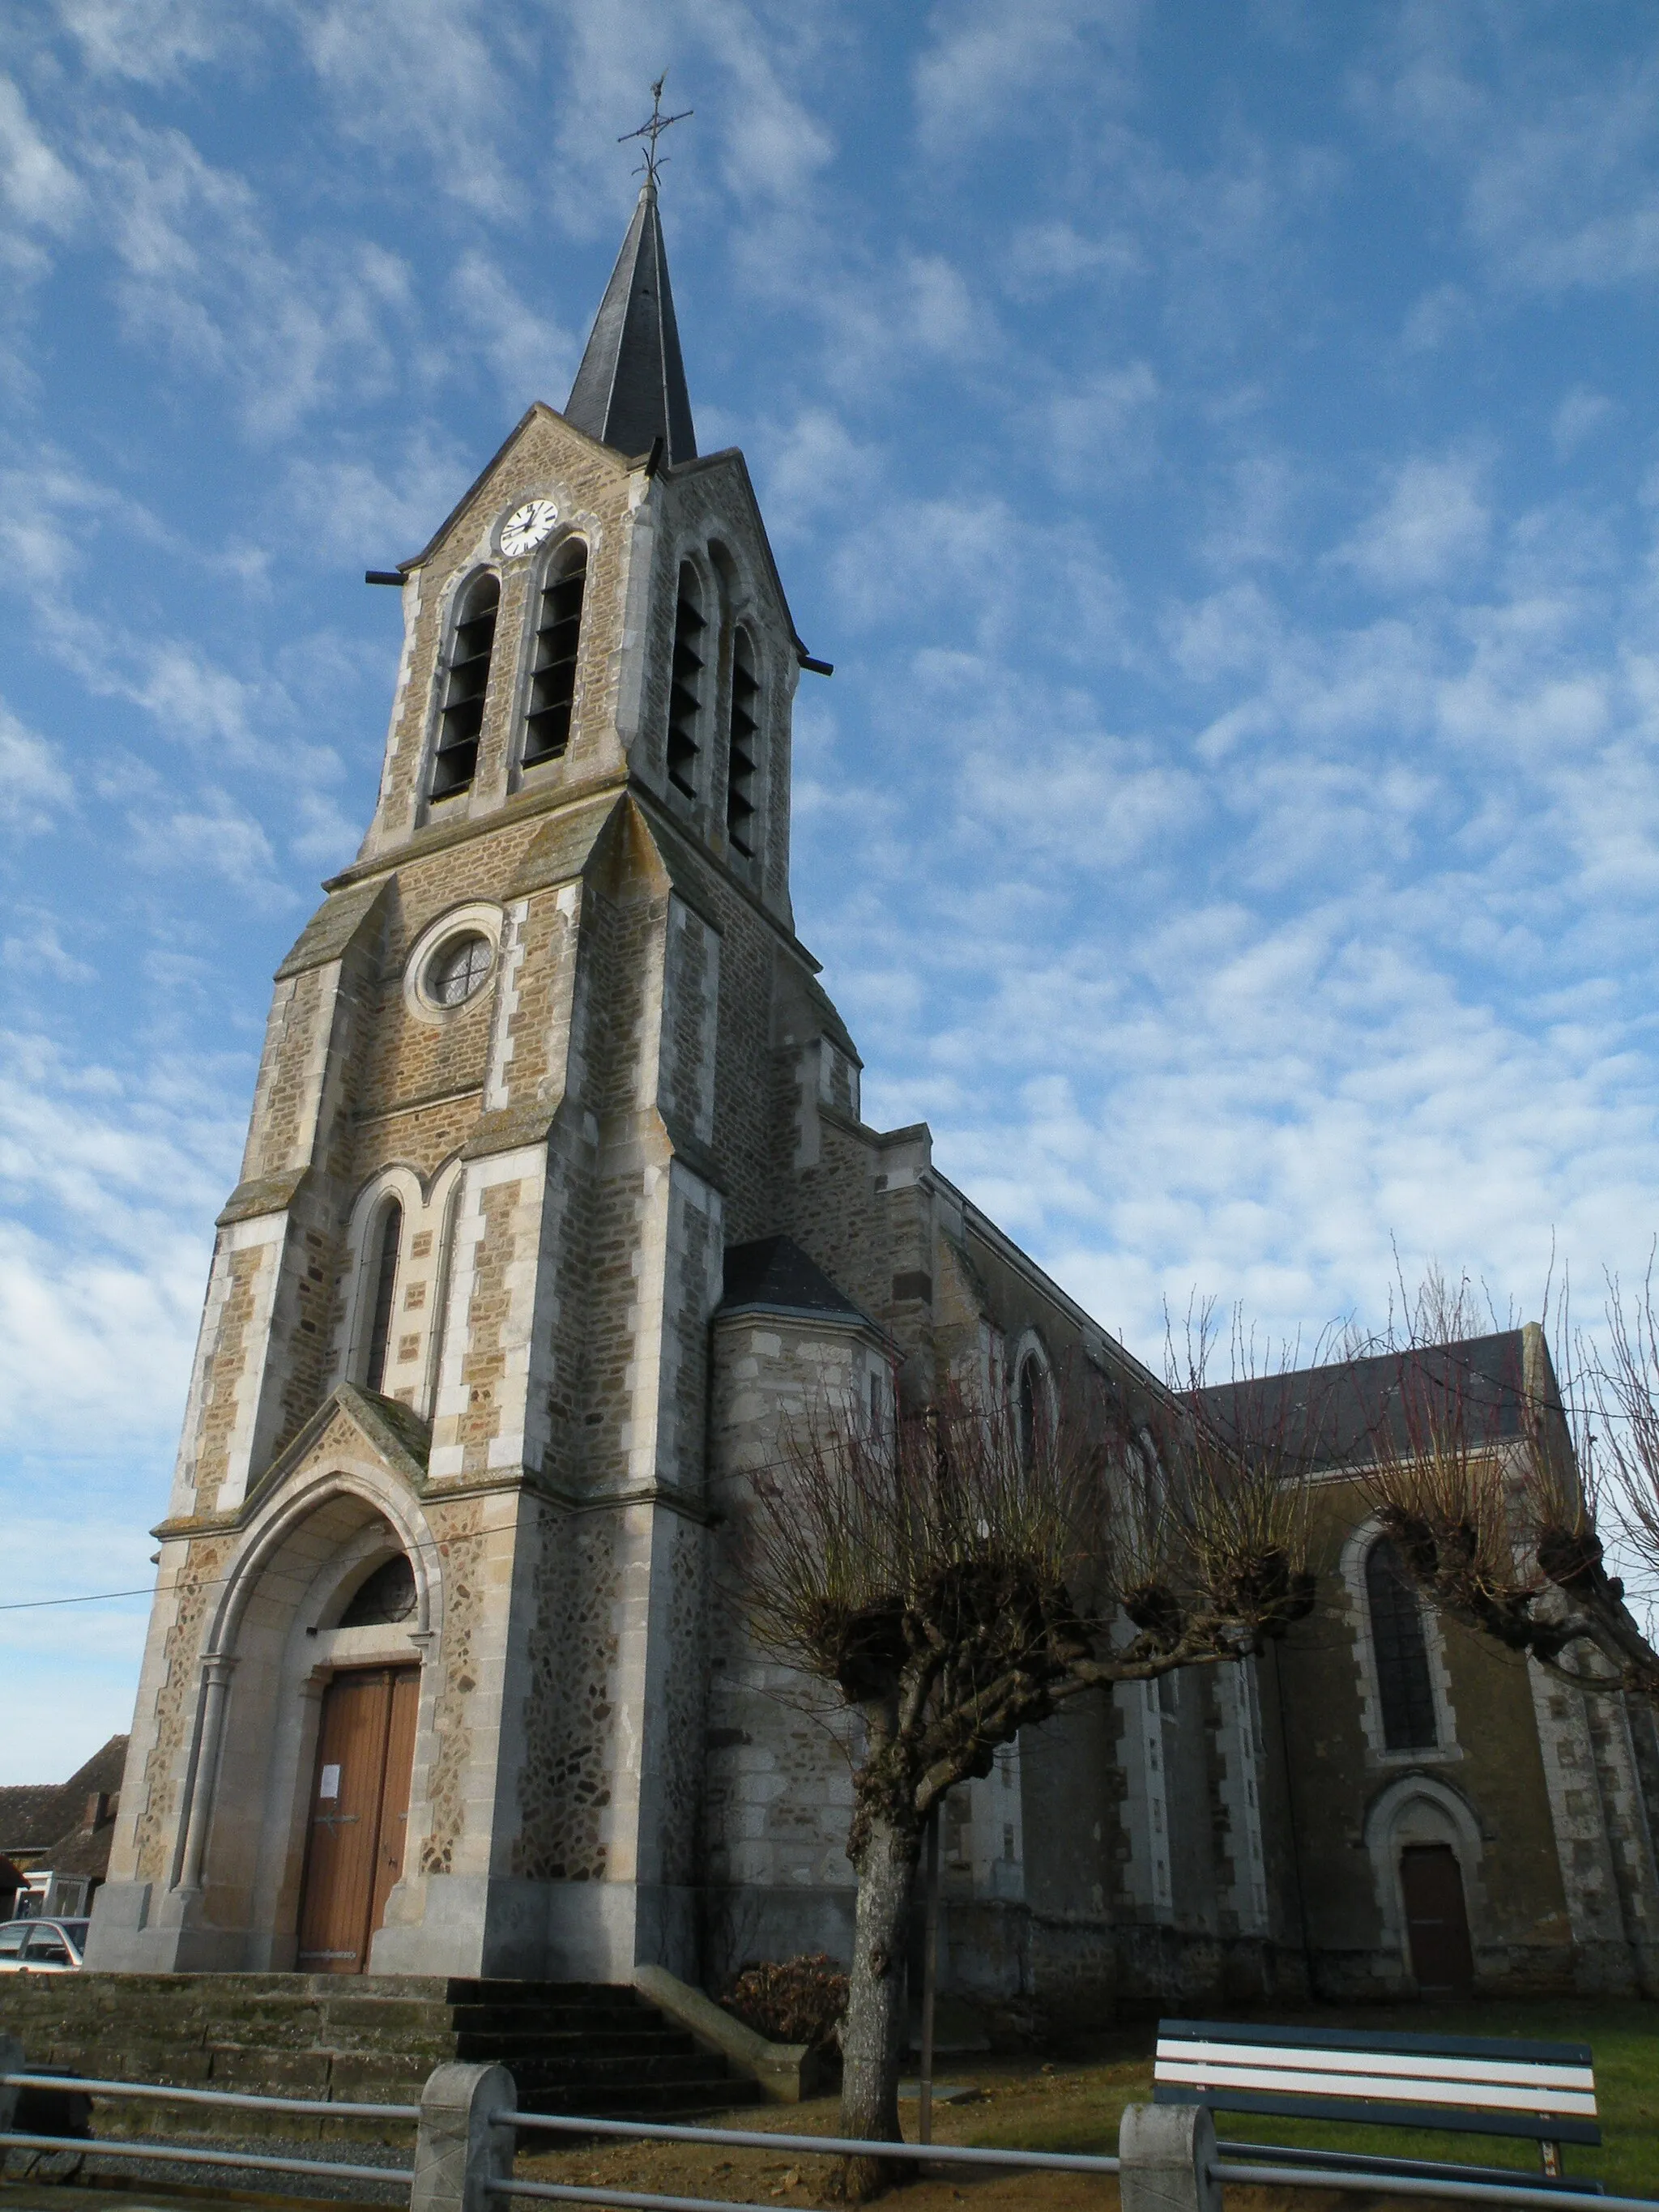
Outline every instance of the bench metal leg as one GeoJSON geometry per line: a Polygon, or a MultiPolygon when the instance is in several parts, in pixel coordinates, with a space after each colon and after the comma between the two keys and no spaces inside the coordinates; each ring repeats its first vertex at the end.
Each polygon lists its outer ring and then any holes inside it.
{"type": "Polygon", "coordinates": [[[1541,2138],[1539,2144],[1541,2170],[1547,2177],[1559,2178],[1564,2171],[1559,2142],[1541,2138]]]}

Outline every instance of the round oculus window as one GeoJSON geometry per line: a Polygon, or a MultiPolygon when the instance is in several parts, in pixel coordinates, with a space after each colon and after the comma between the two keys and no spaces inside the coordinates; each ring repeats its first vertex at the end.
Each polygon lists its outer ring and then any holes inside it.
{"type": "Polygon", "coordinates": [[[475,931],[452,939],[441,945],[428,964],[425,978],[426,994],[435,1006],[447,1008],[458,1006],[474,996],[489,975],[495,961],[494,949],[489,939],[475,931]]]}

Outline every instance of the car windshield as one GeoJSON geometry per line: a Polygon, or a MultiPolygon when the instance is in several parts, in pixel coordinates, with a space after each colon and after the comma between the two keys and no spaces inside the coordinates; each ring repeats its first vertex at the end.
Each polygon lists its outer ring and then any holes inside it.
{"type": "Polygon", "coordinates": [[[0,1957],[16,1954],[21,1951],[29,1929],[33,1923],[26,1921],[14,1921],[0,1925],[0,1957]]]}

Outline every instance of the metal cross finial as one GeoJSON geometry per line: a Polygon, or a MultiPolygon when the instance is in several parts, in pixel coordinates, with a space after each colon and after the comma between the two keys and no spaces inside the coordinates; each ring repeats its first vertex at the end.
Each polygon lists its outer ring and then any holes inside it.
{"type": "Polygon", "coordinates": [[[653,106],[652,117],[635,131],[620,136],[617,143],[624,143],[635,139],[647,140],[642,168],[650,184],[655,185],[660,166],[668,157],[658,155],[657,143],[661,133],[673,124],[691,115],[695,111],[689,109],[670,116],[662,116],[660,105],[666,74],[666,70],[652,85],[653,106]]]}

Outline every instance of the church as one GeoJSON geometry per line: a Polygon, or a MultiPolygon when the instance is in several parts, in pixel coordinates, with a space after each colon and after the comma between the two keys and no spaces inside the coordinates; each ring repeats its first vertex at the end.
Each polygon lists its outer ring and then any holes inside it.
{"type": "MultiPolygon", "coordinates": [[[[793,1423],[836,1405],[880,1413],[946,1375],[1035,1406],[1082,1359],[1132,1413],[1164,1389],[936,1166],[926,1124],[881,1132],[861,1119],[860,1054],[793,925],[790,886],[791,712],[798,682],[829,672],[799,639],[742,453],[698,453],[653,174],[648,173],[565,408],[534,404],[426,546],[396,571],[404,629],[374,814],[362,845],[277,969],[240,1180],[220,1213],[110,1860],[93,1914],[88,1966],[113,1972],[499,1977],[626,1984],[645,1966],[714,1990],[745,1961],[850,1948],[847,1729],[749,1644],[731,1575],[732,1508],[793,1423]]],[[[1110,2006],[1652,1988],[1659,1977],[1659,1752],[1650,1717],[1571,1692],[1431,1614],[1400,1577],[1340,1463],[1316,1486],[1326,1546],[1317,1612],[1263,1661],[1119,1688],[1026,1734],[945,1807],[943,1986],[986,2007],[1103,2017],[1110,2006]]],[[[1469,1348],[1509,1389],[1548,1394],[1542,1339],[1523,1330],[1469,1348]]]]}

